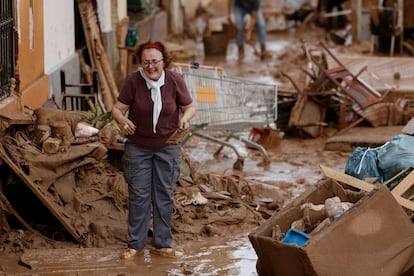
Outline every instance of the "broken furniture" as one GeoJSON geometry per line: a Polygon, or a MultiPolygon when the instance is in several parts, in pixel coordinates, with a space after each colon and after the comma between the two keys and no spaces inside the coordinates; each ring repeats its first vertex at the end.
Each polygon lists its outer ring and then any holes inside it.
{"type": "Polygon", "coordinates": [[[60,107],[66,110],[79,111],[84,111],[93,110],[98,103],[98,99],[97,95],[98,87],[97,72],[93,70],[92,77],[92,83],[79,83],[75,84],[66,82],[66,78],[65,71],[61,69],[60,74],[61,92],[60,107]],[[81,91],[76,93],[67,91],[67,88],[77,88],[81,91]]]}
{"type": "Polygon", "coordinates": [[[295,104],[291,110],[291,114],[289,119],[288,126],[297,128],[297,129],[306,133],[314,138],[319,137],[323,131],[323,127],[327,125],[324,121],[326,113],[326,107],[324,103],[316,97],[319,95],[327,95],[329,94],[324,87],[325,78],[319,78],[316,76],[320,75],[318,68],[313,65],[310,57],[313,56],[322,62],[324,61],[324,57],[320,51],[309,51],[305,43],[304,49],[309,62],[306,70],[302,70],[306,73],[306,80],[305,87],[302,91],[292,78],[284,72],[280,73],[291,82],[298,95],[295,104]]]}
{"type": "Polygon", "coordinates": [[[296,105],[292,108],[289,123],[290,127],[295,127],[305,132],[309,135],[314,138],[319,137],[323,132],[323,127],[327,125],[324,121],[326,113],[326,108],[324,104],[315,97],[311,95],[300,95],[297,99],[296,105]]]}
{"type": "Polygon", "coordinates": [[[329,56],[332,59],[336,62],[337,66],[332,68],[328,69],[318,60],[312,56],[310,56],[313,62],[320,70],[321,74],[319,78],[315,83],[321,83],[324,81],[322,79],[327,79],[333,83],[342,92],[347,95],[351,98],[363,109],[383,101],[382,95],[367,84],[359,78],[359,74],[355,75],[344,66],[335,56],[328,48],[326,44],[320,42],[320,45],[329,56]]]}
{"type": "MultiPolygon", "coordinates": [[[[32,115],[28,113],[15,113],[9,114],[11,113],[8,113],[4,114],[0,114],[0,129],[6,129],[13,125],[23,125],[21,126],[28,125],[34,125],[36,120],[35,116],[32,115]]],[[[12,133],[13,136],[16,133],[12,133]]]]}
{"type": "Polygon", "coordinates": [[[222,22],[221,18],[211,18],[207,21],[205,30],[202,30],[202,26],[200,23],[199,26],[202,40],[204,47],[204,54],[207,56],[216,56],[225,55],[227,50],[230,38],[235,36],[237,31],[237,27],[231,22],[222,22]]]}
{"type": "Polygon", "coordinates": [[[367,68],[365,65],[359,72],[355,74],[344,65],[330,50],[322,41],[320,44],[320,51],[309,51],[305,48],[309,63],[308,68],[303,70],[310,78],[303,89],[289,76],[282,72],[282,75],[288,78],[297,92],[297,100],[294,108],[292,108],[289,126],[305,132],[314,137],[320,136],[322,132],[322,127],[326,125],[325,120],[328,105],[333,108],[339,117],[338,124],[340,130],[354,126],[365,120],[374,127],[380,126],[393,125],[402,120],[401,108],[395,103],[389,102],[385,102],[386,93],[382,94],[375,89],[363,80],[360,76],[367,68]]]}
{"type": "MultiPolygon", "coordinates": [[[[405,272],[409,271],[414,264],[414,225],[401,207],[395,200],[389,189],[383,186],[373,189],[369,192],[356,192],[344,188],[331,179],[324,179],[313,188],[305,192],[284,208],[277,212],[248,236],[258,257],[256,267],[259,275],[333,275],[339,274],[344,275],[401,275],[405,272]],[[327,225],[318,231],[312,231],[308,234],[310,239],[301,246],[286,243],[271,237],[274,226],[279,226],[282,232],[286,233],[293,223],[304,216],[302,206],[306,203],[317,205],[324,204],[325,200],[336,196],[340,197],[341,202],[351,202],[353,206],[336,219],[328,221],[327,225]]],[[[318,226],[325,224],[321,221],[318,226]]]]}

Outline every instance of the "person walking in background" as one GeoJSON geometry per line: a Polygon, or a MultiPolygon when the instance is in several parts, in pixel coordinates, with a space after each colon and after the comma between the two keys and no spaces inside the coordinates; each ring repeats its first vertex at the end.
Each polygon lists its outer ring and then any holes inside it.
{"type": "MultiPolygon", "coordinates": [[[[336,12],[340,13],[344,10],[342,5],[349,0],[319,0],[318,3],[317,7],[317,11],[322,14],[329,14],[335,10],[336,8],[336,12]]],[[[346,20],[346,15],[339,15],[337,16],[336,16],[336,20],[334,20],[335,17],[331,16],[327,16],[327,22],[325,22],[325,31],[329,32],[334,29],[341,29],[346,27],[347,19],[346,20]]]]}
{"type": "Polygon", "coordinates": [[[252,43],[252,34],[255,27],[257,31],[261,50],[260,54],[261,60],[272,56],[270,54],[266,49],[266,38],[265,23],[263,14],[260,6],[261,2],[260,0],[228,0],[228,17],[231,22],[231,15],[233,12],[235,23],[237,28],[236,41],[238,47],[239,53],[239,57],[243,56],[244,52],[244,42],[252,43]],[[249,26],[245,27],[245,16],[250,14],[251,18],[249,26]]]}
{"type": "Polygon", "coordinates": [[[125,80],[117,100],[112,109],[112,116],[125,132],[126,141],[122,161],[124,172],[124,176],[128,184],[128,233],[130,237],[127,250],[121,254],[121,258],[126,259],[143,252],[146,242],[152,214],[153,230],[151,253],[175,257],[180,257],[184,253],[172,248],[173,237],[171,229],[171,224],[174,201],[174,190],[180,174],[181,158],[181,146],[177,144],[168,144],[168,139],[176,130],[189,128],[189,121],[195,115],[196,109],[182,75],[167,69],[171,61],[170,56],[161,42],[146,42],[137,48],[136,55],[141,66],[138,70],[129,74],[125,80]]]}

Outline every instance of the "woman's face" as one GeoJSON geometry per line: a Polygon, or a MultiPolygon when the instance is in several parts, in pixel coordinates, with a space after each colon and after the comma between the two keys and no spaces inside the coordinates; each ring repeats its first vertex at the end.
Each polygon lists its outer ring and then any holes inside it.
{"type": "Polygon", "coordinates": [[[142,61],[141,65],[146,76],[150,79],[156,81],[159,79],[162,73],[164,65],[163,57],[162,53],[158,50],[154,48],[143,49],[141,61],[142,59],[142,61]]]}

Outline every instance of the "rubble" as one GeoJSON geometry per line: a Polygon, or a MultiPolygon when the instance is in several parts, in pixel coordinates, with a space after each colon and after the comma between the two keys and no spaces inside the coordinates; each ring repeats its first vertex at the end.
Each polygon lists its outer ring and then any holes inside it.
{"type": "MultiPolygon", "coordinates": [[[[26,124],[16,125],[9,120],[5,120],[0,153],[4,169],[10,168],[6,178],[14,178],[13,183],[5,182],[5,177],[1,183],[1,205],[0,218],[5,222],[1,227],[1,232],[9,232],[6,213],[18,218],[24,228],[52,241],[56,238],[75,241],[82,247],[112,247],[121,248],[125,246],[128,240],[127,231],[127,186],[118,160],[122,151],[122,144],[116,139],[108,139],[108,135],[101,135],[108,125],[101,127],[98,133],[95,132],[88,136],[78,137],[75,133],[79,124],[96,126],[100,124],[91,113],[42,108],[35,111],[26,124]],[[36,204],[43,204],[50,213],[59,223],[61,229],[51,234],[36,229],[39,225],[35,218],[29,218],[18,210],[32,207],[30,206],[21,207],[21,203],[12,200],[19,195],[15,191],[22,188],[24,184],[30,193],[40,201],[36,204]],[[70,126],[68,131],[51,131],[49,137],[41,143],[35,134],[39,126],[48,126],[52,129],[55,122],[66,122],[58,125],[70,126]],[[52,145],[54,150],[46,150],[45,145],[50,138],[63,142],[52,145]],[[114,151],[112,145],[118,145],[114,151]]],[[[190,238],[201,235],[221,235],[220,227],[234,225],[241,228],[243,224],[258,225],[271,215],[277,208],[278,204],[269,202],[265,203],[255,197],[254,188],[256,184],[236,175],[223,176],[210,174],[199,174],[188,156],[183,164],[187,164],[176,190],[175,208],[172,228],[179,238],[190,238]]],[[[1,251],[27,249],[31,246],[23,244],[10,248],[6,242],[1,251]]],[[[172,141],[183,138],[181,132],[172,141]]],[[[273,192],[272,198],[278,198],[273,192]]]]}
{"type": "Polygon", "coordinates": [[[321,42],[318,48],[307,49],[311,46],[304,44],[304,50],[309,63],[308,68],[303,69],[309,78],[309,80],[302,89],[297,82],[287,74],[282,71],[282,75],[290,81],[295,89],[297,95],[295,105],[293,106],[290,114],[288,126],[297,130],[311,137],[317,137],[323,135],[323,128],[327,126],[334,114],[337,119],[334,123],[338,131],[343,131],[350,128],[366,123],[373,127],[403,125],[407,123],[411,113],[409,106],[400,99],[395,100],[387,98],[389,91],[383,92],[378,91],[359,77],[366,70],[366,66],[357,73],[352,73],[335,55],[328,47],[327,45],[321,42]],[[327,114],[332,114],[329,118],[327,114]]]}

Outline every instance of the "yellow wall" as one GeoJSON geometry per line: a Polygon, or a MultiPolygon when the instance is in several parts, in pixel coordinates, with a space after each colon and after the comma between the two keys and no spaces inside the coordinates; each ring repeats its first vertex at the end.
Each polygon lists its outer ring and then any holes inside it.
{"type": "Polygon", "coordinates": [[[17,94],[21,95],[0,108],[0,113],[13,112],[21,112],[28,111],[23,108],[25,105],[34,109],[42,106],[48,100],[48,79],[44,72],[44,45],[43,22],[43,0],[21,0],[17,2],[21,5],[17,7],[19,18],[19,40],[17,58],[17,77],[19,81],[17,94]],[[32,2],[32,7],[29,6],[32,2]]]}
{"type": "Polygon", "coordinates": [[[18,59],[20,79],[20,88],[23,89],[27,88],[32,82],[43,75],[44,69],[44,61],[43,28],[43,1],[39,0],[24,0],[20,2],[20,39],[18,59]],[[30,2],[33,3],[33,43],[33,47],[31,50],[30,39],[31,35],[30,16],[30,2]]]}

